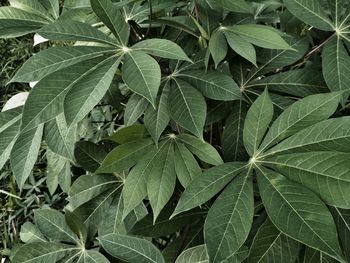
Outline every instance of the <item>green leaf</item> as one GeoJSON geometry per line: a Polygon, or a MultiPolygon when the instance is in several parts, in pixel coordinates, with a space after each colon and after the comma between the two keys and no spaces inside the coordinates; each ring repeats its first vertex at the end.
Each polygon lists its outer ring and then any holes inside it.
{"type": "Polygon", "coordinates": [[[168,106],[169,112],[173,120],[181,126],[195,135],[200,138],[203,138],[203,128],[205,123],[206,111],[207,107],[204,98],[201,93],[185,81],[178,79],[174,79],[174,83],[170,91],[168,102],[168,106]]]}
{"type": "Polygon", "coordinates": [[[152,38],[152,39],[143,40],[143,41],[137,43],[131,47],[132,52],[133,51],[142,51],[151,55],[170,59],[183,60],[191,62],[191,61],[186,54],[182,49],[182,48],[175,43],[169,40],[165,39],[156,38],[152,38]]]}
{"type": "Polygon", "coordinates": [[[226,163],[209,169],[204,171],[202,175],[199,176],[193,181],[190,184],[185,190],[182,195],[172,216],[173,217],[176,215],[189,210],[198,206],[208,201],[219,192],[238,174],[243,171],[245,167],[245,163],[234,162],[236,163],[226,163]]]}
{"type": "Polygon", "coordinates": [[[252,105],[248,111],[244,124],[243,139],[245,147],[250,156],[252,156],[256,153],[268,127],[272,119],[273,115],[273,104],[266,89],[256,100],[252,105]]]}
{"type": "Polygon", "coordinates": [[[178,74],[177,75],[181,76],[195,87],[205,96],[211,99],[224,101],[237,100],[241,99],[241,94],[239,88],[232,78],[227,75],[217,71],[209,71],[206,73],[200,70],[191,70],[189,71],[185,71],[178,74]]]}
{"type": "Polygon", "coordinates": [[[106,175],[99,175],[95,176],[87,175],[83,175],[76,179],[69,191],[69,201],[72,208],[76,208],[89,201],[96,197],[102,193],[116,186],[118,182],[114,176],[106,175]]]}
{"type": "Polygon", "coordinates": [[[169,86],[167,85],[166,85],[163,90],[158,102],[157,105],[156,109],[152,108],[153,107],[148,107],[145,113],[144,120],[145,127],[146,127],[148,131],[151,135],[157,146],[158,142],[161,135],[168,125],[170,120],[168,109],[169,86]]]}
{"type": "Polygon", "coordinates": [[[290,12],[298,18],[308,24],[322,30],[329,31],[333,31],[333,26],[326,13],[323,9],[321,2],[317,0],[284,0],[284,3],[290,12]]]}
{"type": "Polygon", "coordinates": [[[78,82],[79,88],[74,86],[68,92],[65,97],[64,102],[64,111],[67,123],[69,127],[76,124],[84,118],[104,96],[111,84],[115,73],[120,63],[120,59],[116,60],[115,56],[107,59],[98,66],[98,68],[86,77],[78,82]]]}
{"type": "Polygon", "coordinates": [[[278,230],[272,223],[268,218],[259,229],[256,235],[252,244],[247,262],[252,263],[258,262],[265,263],[277,262],[282,263],[294,263],[299,252],[300,248],[300,244],[296,241],[288,237],[278,230]]]}
{"type": "Polygon", "coordinates": [[[22,242],[26,243],[41,242],[39,241],[46,242],[46,240],[42,233],[40,231],[35,225],[29,222],[25,222],[21,227],[20,234],[20,238],[22,242]]]}
{"type": "Polygon", "coordinates": [[[103,146],[95,144],[91,142],[87,141],[80,141],[75,144],[74,152],[74,156],[75,158],[77,163],[86,170],[91,172],[95,172],[96,170],[101,164],[107,154],[107,153],[103,147],[103,146]]]}
{"type": "Polygon", "coordinates": [[[124,122],[126,126],[132,125],[132,124],[136,123],[138,119],[142,116],[147,108],[150,108],[147,99],[135,93],[129,98],[127,105],[126,103],[126,105],[124,115],[124,122]]]}
{"type": "Polygon", "coordinates": [[[337,233],[334,221],[326,205],[310,190],[297,183],[289,180],[283,176],[269,169],[258,167],[258,184],[263,202],[270,219],[280,231],[298,241],[317,249],[344,263],[341,253],[338,241],[337,233]]]}
{"type": "Polygon", "coordinates": [[[119,172],[128,169],[136,164],[141,157],[151,149],[155,146],[151,139],[141,139],[139,140],[130,142],[119,146],[114,149],[106,156],[101,165],[96,172],[98,173],[119,172]]]}
{"type": "Polygon", "coordinates": [[[154,222],[163,208],[170,199],[175,189],[176,177],[174,162],[174,147],[172,142],[168,141],[162,149],[154,160],[155,164],[150,171],[149,176],[147,182],[147,191],[151,207],[152,207],[154,218],[154,222]]]}
{"type": "Polygon", "coordinates": [[[91,250],[89,251],[85,251],[81,253],[77,262],[78,263],[109,263],[110,261],[103,255],[97,251],[91,250]]]}
{"type": "Polygon", "coordinates": [[[212,56],[215,64],[215,68],[217,68],[219,63],[226,57],[228,49],[224,34],[219,30],[216,30],[212,35],[209,41],[209,49],[212,56]]]}
{"type": "Polygon", "coordinates": [[[43,133],[43,125],[38,126],[38,127],[27,132],[21,133],[15,143],[12,149],[10,157],[11,167],[17,183],[20,189],[22,189],[24,184],[31,173],[37,159],[37,158],[41,144],[42,137],[43,133]]]}
{"type": "Polygon", "coordinates": [[[29,12],[13,7],[4,6],[0,8],[0,38],[12,38],[28,34],[34,32],[38,30],[45,25],[50,22],[46,19],[33,13],[29,12]]]}
{"type": "Polygon", "coordinates": [[[29,0],[9,0],[10,6],[30,13],[41,17],[47,20],[47,21],[51,21],[52,20],[52,16],[51,15],[48,11],[40,2],[41,1],[29,0]]]}
{"type": "Polygon", "coordinates": [[[250,171],[236,177],[223,191],[210,209],[206,219],[204,228],[205,240],[209,257],[211,262],[221,262],[234,254],[244,243],[249,233],[253,221],[254,207],[253,185],[250,171]]]}
{"type": "Polygon", "coordinates": [[[155,103],[158,91],[160,85],[161,75],[161,71],[157,61],[147,54],[143,52],[139,51],[130,51],[125,56],[125,60],[123,66],[122,73],[123,79],[128,88],[138,94],[145,98],[155,107],[155,103]]]}
{"type": "Polygon", "coordinates": [[[350,70],[350,58],[348,53],[340,37],[335,37],[327,43],[323,49],[322,56],[322,69],[324,78],[328,86],[331,91],[341,91],[350,89],[350,82],[349,78],[350,70]]]}
{"type": "Polygon", "coordinates": [[[350,118],[346,116],[322,121],[314,125],[304,129],[290,137],[286,139],[277,145],[266,152],[265,157],[276,154],[296,152],[315,151],[329,151],[350,152],[350,146],[348,142],[350,141],[350,118]]]}
{"type": "Polygon", "coordinates": [[[150,242],[146,240],[140,238],[128,236],[119,235],[115,234],[110,234],[98,238],[102,246],[107,252],[113,256],[129,262],[150,263],[163,263],[165,262],[163,257],[159,250],[150,242]]]}
{"type": "Polygon", "coordinates": [[[76,235],[70,229],[66,223],[64,215],[55,210],[51,209],[41,209],[34,211],[34,220],[36,225],[45,236],[54,240],[66,242],[71,243],[76,243],[77,239],[76,235]]]}
{"type": "Polygon", "coordinates": [[[247,111],[247,105],[241,100],[234,103],[232,111],[226,121],[221,144],[225,161],[243,161],[247,159],[247,154],[244,147],[243,138],[244,120],[245,122],[247,111]]]}
{"type": "Polygon", "coordinates": [[[64,47],[57,47],[45,49],[33,56],[25,62],[21,68],[17,71],[15,75],[10,82],[27,82],[38,81],[48,75],[52,73],[62,69],[78,63],[84,61],[106,54],[111,53],[116,51],[110,48],[93,46],[92,47],[86,46],[66,46],[64,47]]]}
{"type": "Polygon", "coordinates": [[[49,189],[49,192],[53,195],[59,184],[64,193],[68,193],[69,189],[71,186],[71,169],[69,160],[53,152],[49,149],[46,150],[47,170],[47,174],[46,183],[49,189]]]}
{"type": "Polygon", "coordinates": [[[117,142],[118,144],[122,144],[130,142],[147,137],[149,135],[144,125],[140,125],[136,124],[137,125],[127,126],[129,127],[124,127],[118,130],[107,139],[110,140],[117,142]]]}
{"type": "Polygon", "coordinates": [[[341,209],[334,207],[330,207],[330,210],[336,223],[338,232],[344,252],[345,256],[348,261],[350,260],[350,248],[349,244],[350,240],[350,215],[349,210],[341,209]]]}
{"type": "Polygon", "coordinates": [[[63,100],[69,89],[79,84],[79,81],[82,81],[99,68],[100,63],[104,62],[104,58],[97,58],[79,63],[56,72],[42,79],[33,89],[30,93],[24,107],[21,127],[22,131],[27,131],[37,126],[54,118],[63,112],[63,100]]]}
{"type": "Polygon", "coordinates": [[[207,250],[205,245],[200,245],[188,249],[182,252],[177,259],[175,263],[209,263],[209,259],[207,254],[207,250]]]}
{"type": "Polygon", "coordinates": [[[227,41],[231,48],[239,55],[246,59],[250,62],[257,67],[256,60],[256,52],[254,46],[248,41],[243,37],[238,34],[234,33],[230,31],[224,31],[227,41]]]}
{"type": "Polygon", "coordinates": [[[44,7],[50,12],[55,19],[57,19],[59,16],[60,8],[59,4],[60,6],[59,0],[51,0],[47,1],[43,0],[39,0],[44,7]]]}
{"type": "Polygon", "coordinates": [[[188,134],[181,134],[177,136],[177,138],[184,143],[188,149],[200,159],[205,162],[209,164],[215,165],[219,165],[223,163],[222,158],[214,147],[208,143],[188,134]]]}
{"type": "Polygon", "coordinates": [[[78,41],[95,42],[100,43],[111,46],[116,46],[116,41],[106,35],[97,29],[85,23],[80,22],[71,20],[61,20],[43,27],[37,32],[43,37],[51,40],[58,41],[78,41]]]}
{"type": "Polygon", "coordinates": [[[201,174],[201,169],[196,160],[192,154],[183,144],[176,141],[175,146],[174,158],[175,168],[176,174],[180,182],[185,189],[195,178],[201,174]]]}
{"type": "Polygon", "coordinates": [[[45,242],[36,242],[21,246],[14,255],[12,261],[14,263],[41,263],[56,262],[61,259],[66,255],[73,252],[79,253],[80,248],[70,246],[62,244],[45,242]]]}
{"type": "Polygon", "coordinates": [[[336,110],[339,103],[341,93],[330,93],[326,94],[318,94],[309,96],[294,103],[283,112],[273,123],[262,143],[260,147],[261,151],[293,134],[305,128],[324,120],[328,119],[336,110]]]}
{"type": "Polygon", "coordinates": [[[292,49],[289,44],[285,41],[275,29],[268,26],[251,24],[247,24],[243,25],[236,25],[227,27],[223,30],[237,34],[250,43],[255,45],[261,47],[269,49],[292,49]]]}
{"type": "Polygon", "coordinates": [[[130,31],[129,25],[123,16],[121,9],[114,5],[111,0],[91,0],[91,7],[94,12],[100,19],[112,32],[116,36],[118,40],[121,45],[126,46],[128,42],[130,31]]]}
{"type": "Polygon", "coordinates": [[[327,204],[333,205],[342,208],[350,208],[350,204],[349,200],[350,196],[350,169],[348,163],[350,157],[350,153],[330,152],[310,152],[304,153],[286,154],[272,158],[263,161],[266,165],[273,168],[277,171],[289,178],[304,185],[320,196],[327,204]]]}

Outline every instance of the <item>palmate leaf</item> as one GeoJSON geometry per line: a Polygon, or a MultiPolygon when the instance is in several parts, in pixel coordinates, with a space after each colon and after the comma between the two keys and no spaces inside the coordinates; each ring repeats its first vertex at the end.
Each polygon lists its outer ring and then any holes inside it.
{"type": "Polygon", "coordinates": [[[50,48],[43,50],[37,54],[26,61],[21,68],[17,71],[15,75],[10,82],[27,82],[38,81],[48,75],[52,73],[83,61],[91,59],[97,57],[110,53],[110,54],[115,53],[115,49],[104,47],[90,46],[66,46],[64,47],[58,47],[50,48]]]}
{"type": "Polygon", "coordinates": [[[206,219],[204,232],[205,234],[205,241],[209,257],[211,262],[221,262],[234,254],[242,245],[246,239],[250,230],[253,219],[254,207],[253,186],[250,171],[249,171],[234,178],[221,194],[210,209],[206,219]]]}
{"type": "Polygon", "coordinates": [[[205,122],[206,112],[207,106],[204,98],[201,93],[188,83],[182,80],[178,79],[174,79],[173,85],[172,85],[169,96],[168,105],[169,112],[173,120],[177,122],[181,126],[195,135],[200,138],[203,138],[203,130],[205,122]]]}
{"type": "Polygon", "coordinates": [[[265,207],[270,219],[280,231],[297,240],[307,245],[317,249],[342,262],[344,262],[338,241],[335,223],[326,205],[310,190],[297,183],[292,182],[280,174],[266,168],[258,167],[258,182],[260,193],[265,207]]]}
{"type": "Polygon", "coordinates": [[[37,159],[38,154],[40,149],[43,132],[43,125],[39,125],[38,127],[31,130],[27,132],[21,133],[17,139],[12,149],[10,157],[11,168],[16,179],[18,185],[21,190],[25,182],[30,175],[37,159]]]}
{"type": "Polygon", "coordinates": [[[125,261],[131,262],[148,263],[163,263],[165,262],[163,257],[159,250],[150,242],[146,240],[140,238],[128,236],[114,234],[110,234],[98,238],[103,248],[110,254],[125,261]]]}
{"type": "Polygon", "coordinates": [[[301,246],[298,242],[288,237],[278,230],[272,223],[268,218],[259,229],[254,238],[247,261],[249,263],[253,263],[257,262],[262,263],[294,263],[295,261],[301,246]]]}
{"type": "Polygon", "coordinates": [[[328,31],[332,31],[334,27],[332,23],[329,19],[325,11],[323,10],[321,2],[317,0],[284,0],[284,3],[290,12],[298,18],[303,21],[319,29],[328,31]]]}
{"type": "Polygon", "coordinates": [[[157,62],[152,57],[145,53],[140,51],[132,51],[125,54],[125,59],[122,71],[123,79],[128,88],[138,94],[145,98],[155,107],[155,103],[158,92],[159,86],[160,86],[161,72],[160,68],[157,62]]]}
{"type": "Polygon", "coordinates": [[[130,32],[130,28],[127,22],[124,18],[120,8],[114,5],[111,0],[91,0],[91,6],[93,11],[106,26],[111,30],[118,40],[120,45],[126,46],[128,42],[130,32]]]}

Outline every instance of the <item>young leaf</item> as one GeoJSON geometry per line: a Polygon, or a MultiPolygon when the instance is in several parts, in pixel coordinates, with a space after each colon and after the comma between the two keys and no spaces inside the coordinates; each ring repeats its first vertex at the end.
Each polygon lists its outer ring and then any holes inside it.
{"type": "Polygon", "coordinates": [[[163,257],[159,250],[150,242],[146,240],[140,238],[128,236],[119,235],[115,234],[111,234],[97,238],[102,246],[107,252],[113,256],[129,262],[150,263],[163,263],[165,262],[163,257]]]}
{"type": "Polygon", "coordinates": [[[114,5],[111,0],[91,0],[91,7],[94,12],[98,17],[113,33],[117,38],[119,42],[123,46],[127,45],[130,32],[130,28],[121,11],[121,9],[114,5]]]}
{"type": "Polygon", "coordinates": [[[178,79],[175,80],[170,92],[168,102],[169,112],[173,120],[177,122],[181,126],[195,135],[200,138],[203,138],[203,128],[205,123],[206,111],[207,107],[206,106],[205,100],[201,93],[189,84],[182,80],[178,79]]]}
{"type": "Polygon", "coordinates": [[[31,173],[37,159],[38,154],[40,149],[43,132],[43,125],[39,125],[38,127],[31,130],[27,132],[21,133],[15,143],[12,149],[10,157],[11,167],[19,188],[22,189],[25,182],[31,173]]]}
{"type": "Polygon", "coordinates": [[[273,116],[273,104],[266,89],[256,100],[253,104],[248,111],[244,124],[243,139],[245,147],[250,156],[253,156],[256,152],[271,121],[273,116]]]}
{"type": "Polygon", "coordinates": [[[338,241],[335,224],[333,219],[326,205],[310,190],[299,184],[293,182],[273,171],[265,168],[258,168],[258,183],[261,196],[269,217],[276,227],[282,232],[295,239],[307,245],[317,249],[329,255],[342,262],[344,262],[338,241]]]}
{"type": "Polygon", "coordinates": [[[211,262],[222,262],[234,254],[242,246],[246,239],[250,230],[253,219],[254,209],[253,184],[250,172],[237,176],[225,189],[218,198],[210,209],[206,219],[204,228],[205,240],[209,257],[211,262]]]}
{"type": "Polygon", "coordinates": [[[234,162],[236,163],[226,163],[212,168],[204,171],[202,175],[199,176],[193,181],[190,184],[185,190],[182,195],[172,216],[173,217],[176,215],[189,210],[198,206],[208,201],[219,192],[238,174],[242,172],[245,168],[244,163],[234,162]]]}
{"type": "Polygon", "coordinates": [[[142,51],[151,55],[154,56],[171,59],[183,60],[191,62],[191,61],[182,49],[182,48],[175,43],[169,40],[156,38],[152,38],[152,39],[143,40],[143,41],[137,43],[131,47],[131,50],[136,51],[142,51]]]}
{"type": "Polygon", "coordinates": [[[145,98],[155,107],[155,103],[158,92],[159,86],[160,86],[161,72],[160,68],[158,64],[152,57],[145,53],[140,51],[130,51],[125,56],[125,60],[123,66],[123,79],[128,88],[138,94],[145,98]]]}

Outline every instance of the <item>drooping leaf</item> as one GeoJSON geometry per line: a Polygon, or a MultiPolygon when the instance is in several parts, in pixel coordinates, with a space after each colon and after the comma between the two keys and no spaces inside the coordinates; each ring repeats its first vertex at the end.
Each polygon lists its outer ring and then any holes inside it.
{"type": "Polygon", "coordinates": [[[172,216],[173,217],[178,214],[182,212],[187,211],[204,203],[211,199],[215,195],[219,192],[238,174],[244,170],[244,163],[234,162],[236,163],[226,163],[209,169],[204,171],[202,175],[199,176],[193,181],[190,184],[185,190],[182,195],[172,216]]]}
{"type": "Polygon", "coordinates": [[[155,103],[159,87],[160,86],[161,72],[160,68],[158,64],[152,57],[145,53],[140,51],[130,51],[125,56],[125,60],[123,66],[123,79],[128,88],[138,94],[145,98],[155,107],[155,103]]]}
{"type": "Polygon", "coordinates": [[[249,109],[247,113],[244,125],[243,136],[244,146],[251,157],[257,151],[265,133],[272,119],[273,115],[273,104],[266,89],[256,100],[253,104],[249,109]]]}
{"type": "Polygon", "coordinates": [[[224,34],[219,30],[213,33],[209,41],[209,49],[214,61],[215,65],[216,69],[217,68],[219,63],[226,57],[228,49],[224,34]]]}
{"type": "Polygon", "coordinates": [[[265,168],[258,168],[258,183],[261,196],[265,207],[270,219],[280,231],[297,240],[307,245],[315,248],[343,262],[342,253],[341,253],[334,221],[326,205],[310,190],[297,183],[289,180],[280,174],[265,168]]]}
{"type": "Polygon", "coordinates": [[[195,135],[200,138],[204,137],[203,136],[203,128],[205,123],[206,111],[206,105],[205,100],[201,93],[196,90],[196,89],[186,82],[177,78],[171,88],[168,101],[168,106],[169,112],[173,120],[177,122],[181,126],[195,135]]]}
{"type": "Polygon", "coordinates": [[[103,248],[109,253],[115,257],[119,258],[125,261],[131,262],[148,263],[164,263],[164,259],[162,255],[158,249],[150,242],[146,240],[140,238],[128,236],[119,235],[115,234],[110,234],[98,238],[103,248]]]}
{"type": "Polygon", "coordinates": [[[225,189],[218,198],[210,209],[206,219],[204,232],[205,234],[205,242],[210,260],[210,262],[221,262],[227,259],[240,249],[246,239],[250,230],[253,219],[254,209],[253,184],[250,172],[244,173],[235,178],[225,189]]]}

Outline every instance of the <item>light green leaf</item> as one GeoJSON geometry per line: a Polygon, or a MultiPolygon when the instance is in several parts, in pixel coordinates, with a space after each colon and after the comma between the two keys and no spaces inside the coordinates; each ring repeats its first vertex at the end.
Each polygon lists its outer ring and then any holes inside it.
{"type": "Polygon", "coordinates": [[[147,108],[154,108],[152,107],[148,107],[149,103],[146,98],[143,97],[135,93],[133,94],[132,94],[127,103],[125,108],[124,117],[124,122],[126,126],[129,126],[137,122],[137,121],[144,113],[147,108]]]}
{"type": "Polygon", "coordinates": [[[310,190],[297,183],[289,180],[283,176],[269,169],[258,167],[258,183],[261,196],[266,210],[271,220],[280,231],[296,240],[321,251],[343,262],[344,262],[339,246],[336,228],[334,221],[326,205],[310,190]]]}
{"type": "Polygon", "coordinates": [[[48,75],[52,73],[62,69],[86,60],[101,56],[101,55],[115,52],[115,50],[110,48],[104,47],[90,46],[67,46],[63,47],[57,47],[45,49],[33,56],[25,62],[21,68],[17,71],[15,75],[10,82],[27,82],[38,81],[48,75]]]}
{"type": "Polygon", "coordinates": [[[146,110],[144,118],[144,122],[145,126],[155,142],[158,146],[158,142],[161,135],[167,126],[170,120],[170,118],[168,110],[168,100],[169,90],[170,86],[166,85],[163,89],[162,93],[157,104],[157,105],[156,109],[150,107],[146,110]]]}
{"type": "Polygon", "coordinates": [[[48,121],[54,118],[63,112],[63,101],[65,96],[71,87],[79,84],[79,81],[90,77],[88,76],[98,69],[100,64],[104,62],[104,58],[97,58],[79,63],[56,72],[42,79],[33,89],[30,93],[24,107],[21,127],[22,131],[27,131],[38,126],[40,124],[48,121]]]}
{"type": "Polygon", "coordinates": [[[114,149],[106,156],[101,165],[96,172],[98,173],[119,172],[130,168],[138,162],[140,158],[144,156],[144,154],[154,147],[154,142],[150,139],[141,139],[139,140],[130,142],[130,143],[123,144],[119,146],[114,149]]]}
{"type": "Polygon", "coordinates": [[[181,253],[178,258],[177,258],[175,263],[209,263],[209,259],[207,254],[207,250],[205,245],[198,245],[200,246],[193,247],[186,250],[181,253]]]}
{"type": "Polygon", "coordinates": [[[106,156],[107,154],[103,146],[95,144],[89,141],[80,141],[75,144],[74,152],[74,156],[76,160],[77,163],[86,170],[88,171],[95,172],[98,167],[99,167],[106,156]]]}
{"type": "Polygon", "coordinates": [[[318,0],[284,0],[284,3],[290,12],[298,18],[306,23],[319,29],[328,31],[332,31],[334,27],[333,26],[326,13],[323,9],[321,2],[318,0]]]}
{"type": "Polygon", "coordinates": [[[257,263],[255,262],[264,263],[295,263],[298,254],[300,249],[300,244],[296,241],[288,237],[279,231],[272,223],[268,218],[259,229],[254,238],[253,244],[252,244],[247,262],[250,263],[257,263]]]}
{"type": "Polygon", "coordinates": [[[37,159],[37,158],[41,144],[42,137],[43,133],[43,125],[39,125],[38,127],[31,130],[20,134],[13,147],[10,156],[11,168],[16,179],[18,185],[21,190],[27,179],[30,175],[37,159]]]}
{"type": "Polygon", "coordinates": [[[324,78],[328,86],[331,91],[341,91],[350,89],[350,81],[349,77],[350,73],[350,58],[348,53],[340,37],[335,37],[327,43],[323,49],[322,56],[322,69],[324,78]]]}
{"type": "Polygon", "coordinates": [[[191,61],[182,49],[182,48],[175,43],[169,40],[165,39],[156,38],[152,38],[152,39],[143,40],[143,41],[137,43],[131,47],[132,52],[133,51],[142,51],[151,55],[170,59],[183,60],[191,62],[191,61]]]}
{"type": "Polygon", "coordinates": [[[217,68],[219,63],[226,57],[228,49],[224,34],[219,30],[216,30],[212,35],[209,41],[209,49],[212,56],[215,64],[215,68],[217,68]]]}
{"type": "Polygon", "coordinates": [[[205,123],[206,113],[207,108],[205,100],[201,93],[189,84],[182,80],[178,79],[174,81],[174,85],[172,85],[168,101],[168,106],[169,112],[173,120],[181,126],[195,135],[200,138],[203,138],[203,128],[205,123]]]}
{"type": "Polygon", "coordinates": [[[69,197],[68,199],[73,209],[78,207],[87,202],[91,200],[102,193],[116,186],[118,182],[116,177],[108,175],[97,175],[93,176],[89,175],[83,175],[74,181],[74,182],[69,192],[69,197]]]}
{"type": "Polygon", "coordinates": [[[68,226],[65,220],[64,215],[57,211],[52,209],[41,209],[34,211],[34,220],[36,225],[45,236],[54,240],[66,242],[70,243],[74,243],[77,241],[77,237],[68,226]]]}
{"type": "Polygon", "coordinates": [[[227,41],[231,48],[239,55],[246,59],[250,62],[257,67],[256,60],[256,52],[254,46],[248,41],[243,37],[238,34],[234,33],[230,31],[226,30],[227,31],[224,31],[227,41]]]}
{"type": "Polygon", "coordinates": [[[158,154],[154,161],[155,163],[150,171],[149,176],[147,182],[147,191],[149,199],[153,212],[154,218],[154,222],[163,208],[170,199],[174,191],[176,182],[176,176],[174,162],[174,147],[172,142],[169,141],[164,144],[166,144],[158,154]]]}
{"type": "Polygon", "coordinates": [[[122,46],[126,46],[128,42],[130,32],[130,28],[128,23],[123,16],[121,9],[114,5],[111,0],[91,0],[91,7],[94,12],[100,19],[112,32],[117,38],[119,42],[122,46]]]}
{"type": "Polygon", "coordinates": [[[147,54],[143,52],[139,51],[128,52],[125,56],[125,60],[123,66],[122,73],[123,79],[128,88],[138,94],[145,98],[155,107],[155,103],[158,91],[160,85],[161,75],[161,71],[157,61],[147,54]]]}
{"type": "Polygon", "coordinates": [[[80,248],[70,246],[62,244],[46,242],[34,242],[36,243],[31,243],[20,247],[16,252],[12,260],[13,263],[41,263],[56,262],[62,258],[69,253],[75,252],[78,253],[80,248]]]}
{"type": "Polygon", "coordinates": [[[296,152],[315,151],[329,151],[350,152],[350,117],[345,116],[343,117],[326,120],[304,129],[283,141],[277,145],[266,152],[265,157],[276,154],[296,152]]]}
{"type": "Polygon", "coordinates": [[[200,70],[192,70],[188,71],[184,71],[176,75],[184,78],[201,92],[205,96],[211,99],[224,101],[237,100],[241,99],[241,94],[239,88],[232,78],[227,75],[222,73],[218,71],[209,71],[206,73],[200,70]]]}
{"type": "Polygon", "coordinates": [[[163,257],[159,250],[150,242],[146,240],[140,238],[128,236],[119,235],[115,234],[110,234],[98,238],[102,246],[107,252],[113,256],[129,262],[148,263],[163,263],[165,262],[163,257]]]}
{"type": "Polygon", "coordinates": [[[188,134],[181,134],[177,136],[177,138],[184,143],[188,149],[200,159],[205,162],[209,164],[215,165],[219,165],[223,163],[223,161],[221,157],[217,151],[213,146],[208,143],[188,134]]]}
{"type": "Polygon", "coordinates": [[[319,122],[327,119],[336,111],[340,98],[341,93],[335,92],[337,93],[332,93],[312,95],[298,101],[294,103],[289,107],[274,121],[260,146],[260,150],[263,151],[272,145],[303,129],[319,122]]]}
{"type": "Polygon", "coordinates": [[[42,233],[40,231],[35,225],[29,222],[25,222],[21,227],[20,234],[20,238],[22,242],[26,243],[41,242],[39,241],[46,242],[46,240],[42,233]]]}
{"type": "Polygon", "coordinates": [[[174,160],[177,177],[184,188],[186,188],[195,178],[201,174],[201,169],[196,160],[192,154],[183,144],[176,141],[175,146],[174,160]]]}
{"type": "Polygon", "coordinates": [[[0,38],[12,38],[28,34],[34,32],[38,30],[42,27],[49,23],[49,20],[35,14],[13,7],[4,6],[0,8],[0,38]]]}
{"type": "Polygon", "coordinates": [[[68,127],[70,127],[76,124],[84,118],[104,96],[111,84],[115,73],[120,63],[120,59],[116,59],[116,57],[111,57],[102,62],[97,69],[76,84],[78,87],[74,86],[69,90],[65,97],[64,102],[64,111],[68,127]]]}
{"type": "Polygon", "coordinates": [[[219,192],[238,174],[243,171],[245,167],[245,163],[234,162],[236,163],[226,163],[209,169],[204,171],[202,175],[198,176],[185,190],[182,195],[172,216],[173,217],[179,213],[187,211],[200,205],[208,201],[219,192]]]}
{"type": "Polygon", "coordinates": [[[226,30],[239,35],[245,40],[257,46],[269,49],[292,49],[289,44],[285,41],[275,29],[268,26],[252,24],[246,24],[244,25],[237,25],[225,27],[225,32],[226,30]]]}
{"type": "Polygon", "coordinates": [[[244,243],[249,233],[253,221],[254,207],[253,185],[250,171],[238,176],[227,186],[209,210],[204,227],[205,242],[210,260],[210,262],[221,262],[232,256],[244,243]]]}
{"type": "Polygon", "coordinates": [[[51,40],[58,41],[78,41],[95,42],[100,43],[111,46],[117,46],[116,41],[106,35],[97,29],[85,23],[80,22],[72,20],[61,20],[43,27],[37,32],[43,37],[51,40]]]}
{"type": "Polygon", "coordinates": [[[243,139],[245,147],[250,156],[252,156],[256,153],[268,127],[272,119],[273,115],[273,104],[266,89],[256,100],[252,105],[248,111],[244,124],[243,139]]]}
{"type": "Polygon", "coordinates": [[[272,158],[263,161],[266,165],[273,168],[277,171],[289,178],[304,185],[320,196],[327,204],[342,208],[350,208],[350,168],[348,164],[350,156],[350,153],[330,152],[312,152],[302,153],[286,154],[272,158]]]}

